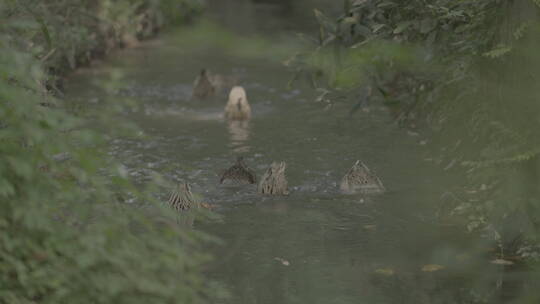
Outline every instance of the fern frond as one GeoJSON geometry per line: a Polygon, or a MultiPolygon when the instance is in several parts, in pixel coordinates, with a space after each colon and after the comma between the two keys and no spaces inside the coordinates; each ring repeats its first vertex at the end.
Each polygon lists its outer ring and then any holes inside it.
{"type": "Polygon", "coordinates": [[[512,47],[506,45],[500,44],[497,47],[487,52],[483,53],[483,56],[488,57],[493,59],[501,57],[505,55],[511,51],[512,49],[512,47]]]}

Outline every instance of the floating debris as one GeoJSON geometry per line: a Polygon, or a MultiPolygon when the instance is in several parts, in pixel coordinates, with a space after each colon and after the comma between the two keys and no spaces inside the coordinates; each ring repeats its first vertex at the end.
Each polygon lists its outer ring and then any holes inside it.
{"type": "Polygon", "coordinates": [[[377,274],[387,276],[393,276],[394,274],[394,270],[390,268],[379,268],[381,269],[376,269],[375,272],[377,274]]]}
{"type": "Polygon", "coordinates": [[[515,263],[513,262],[508,260],[500,259],[496,259],[491,261],[492,264],[508,266],[508,265],[512,265],[515,263]]]}
{"type": "Polygon", "coordinates": [[[376,230],[377,226],[378,225],[364,225],[363,228],[367,230],[376,230]]]}
{"type": "Polygon", "coordinates": [[[212,210],[216,208],[216,205],[205,202],[201,202],[200,205],[203,208],[210,210],[212,210]]]}
{"type": "Polygon", "coordinates": [[[277,261],[279,261],[282,265],[286,266],[290,266],[290,262],[284,259],[279,257],[278,257],[273,258],[277,261]]]}
{"type": "Polygon", "coordinates": [[[433,272],[441,270],[445,268],[446,267],[441,265],[435,264],[429,264],[422,266],[421,270],[424,272],[433,272]]]}

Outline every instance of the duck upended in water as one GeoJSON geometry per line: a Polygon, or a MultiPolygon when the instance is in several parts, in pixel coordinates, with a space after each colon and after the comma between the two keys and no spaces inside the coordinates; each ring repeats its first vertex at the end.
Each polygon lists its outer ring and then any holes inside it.
{"type": "Polygon", "coordinates": [[[217,94],[226,89],[228,89],[236,85],[238,81],[236,77],[232,76],[225,76],[211,73],[208,69],[202,69],[198,77],[195,79],[193,87],[192,98],[203,99],[215,96],[217,94]]]}
{"type": "Polygon", "coordinates": [[[180,183],[174,191],[170,195],[168,202],[169,206],[175,210],[179,212],[191,210],[189,209],[193,208],[199,208],[200,204],[195,198],[191,191],[191,186],[187,183],[180,183]]]}
{"type": "Polygon", "coordinates": [[[343,192],[348,193],[380,193],[386,191],[381,181],[375,174],[371,172],[369,168],[358,159],[353,166],[346,174],[341,181],[340,188],[343,192]]]}
{"type": "Polygon", "coordinates": [[[275,195],[288,195],[288,185],[285,174],[286,164],[285,162],[273,162],[267,170],[262,177],[260,182],[258,186],[258,191],[260,194],[275,195]]]}
{"type": "Polygon", "coordinates": [[[220,184],[230,184],[234,185],[251,184],[256,184],[256,175],[254,171],[245,165],[243,161],[243,157],[238,157],[236,163],[228,169],[223,173],[220,179],[220,184]]]}
{"type": "Polygon", "coordinates": [[[199,76],[195,79],[193,87],[192,98],[205,99],[214,96],[216,92],[216,89],[212,82],[208,72],[206,69],[202,69],[199,76]]]}
{"type": "Polygon", "coordinates": [[[228,101],[225,108],[225,118],[232,120],[245,120],[250,119],[251,115],[251,108],[247,99],[246,93],[243,87],[239,86],[236,86],[231,89],[228,101]]]}

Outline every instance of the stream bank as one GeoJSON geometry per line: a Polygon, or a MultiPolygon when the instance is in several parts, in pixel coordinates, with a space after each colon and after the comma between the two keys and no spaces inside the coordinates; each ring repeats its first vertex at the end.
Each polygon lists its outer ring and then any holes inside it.
{"type": "Polygon", "coordinates": [[[167,25],[176,25],[187,22],[202,12],[204,6],[201,0],[161,1],[153,1],[149,0],[139,1],[126,0],[116,1],[105,0],[89,1],[78,0],[66,1],[38,1],[24,0],[22,1],[9,1],[0,5],[0,18],[4,22],[0,28],[3,33],[5,47],[9,47],[23,53],[28,53],[40,60],[47,75],[44,85],[52,93],[61,94],[63,89],[63,76],[79,67],[90,64],[93,60],[103,58],[115,49],[136,46],[140,41],[153,37],[167,25]]]}

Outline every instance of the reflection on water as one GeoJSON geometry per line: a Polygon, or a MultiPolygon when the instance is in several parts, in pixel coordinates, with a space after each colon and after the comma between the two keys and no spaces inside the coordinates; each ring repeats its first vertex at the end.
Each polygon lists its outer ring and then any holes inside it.
{"type": "MultiPolygon", "coordinates": [[[[137,183],[146,183],[156,171],[172,182],[186,181],[209,202],[218,206],[217,210],[223,217],[223,223],[195,223],[196,229],[203,229],[221,238],[226,245],[211,248],[217,260],[207,271],[208,277],[223,283],[233,295],[226,303],[325,303],[485,303],[504,302],[528,286],[520,269],[489,263],[493,256],[490,245],[474,236],[468,236],[451,224],[434,221],[438,200],[453,185],[454,179],[425,160],[425,149],[419,134],[411,135],[397,128],[386,110],[360,111],[350,118],[348,106],[338,103],[326,112],[315,100],[315,93],[302,87],[291,90],[285,89],[290,75],[279,65],[265,57],[246,58],[210,47],[202,49],[186,37],[186,31],[162,36],[160,46],[125,50],[120,55],[111,57],[101,70],[121,70],[125,77],[118,83],[123,88],[114,96],[104,89],[109,81],[106,72],[75,75],[67,85],[68,95],[85,102],[116,102],[118,98],[129,98],[143,110],[127,112],[125,116],[139,125],[147,137],[138,139],[115,139],[109,152],[120,160],[137,183]],[[193,80],[203,66],[218,71],[242,70],[245,76],[241,84],[248,92],[253,113],[251,121],[226,121],[221,117],[227,98],[198,102],[188,101],[193,80]],[[247,162],[260,176],[273,160],[286,161],[291,195],[283,197],[259,197],[254,186],[232,189],[218,186],[219,174],[239,153],[244,154],[247,162]],[[371,196],[341,195],[337,183],[358,158],[376,171],[388,190],[385,194],[371,196]]],[[[239,28],[238,32],[252,31],[267,36],[302,28],[315,3],[325,1],[233,1],[211,0],[211,11],[222,20],[225,28],[239,28]]],[[[272,42],[277,48],[280,40],[272,42]]]]}
{"type": "Polygon", "coordinates": [[[230,143],[229,145],[235,153],[245,153],[250,152],[250,147],[245,143],[248,141],[250,133],[249,122],[248,120],[240,121],[242,120],[231,120],[227,122],[230,136],[230,143]]]}

